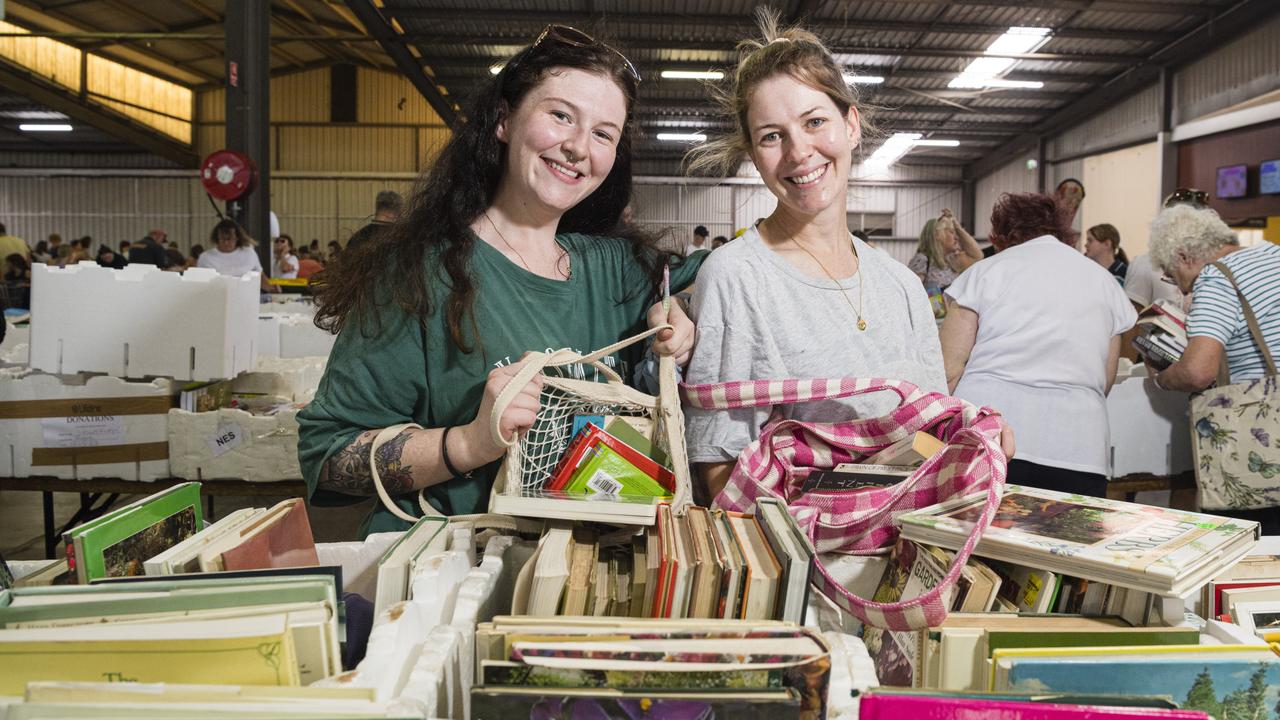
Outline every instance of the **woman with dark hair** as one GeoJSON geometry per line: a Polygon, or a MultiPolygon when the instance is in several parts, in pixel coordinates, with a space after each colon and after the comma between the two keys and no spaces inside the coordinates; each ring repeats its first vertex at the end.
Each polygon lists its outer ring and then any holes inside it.
{"type": "Polygon", "coordinates": [[[101,244],[98,249],[96,260],[99,266],[116,269],[121,269],[127,265],[127,260],[119,255],[107,245],[101,244]]]}
{"type": "Polygon", "coordinates": [[[5,258],[6,266],[3,278],[7,295],[6,307],[19,308],[29,308],[31,272],[30,265],[21,253],[11,253],[5,258]]]}
{"type": "Polygon", "coordinates": [[[1018,458],[1010,461],[1008,482],[1099,497],[1106,495],[1106,444],[1109,433],[1105,397],[1114,381],[1120,352],[1120,336],[1134,324],[1137,315],[1118,284],[1106,270],[1074,250],[1070,210],[1052,196],[1039,194],[1003,194],[992,211],[990,239],[1000,252],[964,271],[947,290],[948,312],[940,333],[949,389],[960,398],[1000,410],[1018,436],[1018,458]]]}
{"type": "Polygon", "coordinates": [[[222,274],[240,276],[250,272],[262,272],[262,266],[254,246],[254,242],[239,224],[229,219],[223,219],[216,224],[211,231],[209,239],[211,247],[201,254],[198,260],[198,267],[211,268],[222,274]]]}
{"type": "MultiPolygon", "coordinates": [[[[693,345],[693,326],[675,301],[667,314],[657,295],[665,263],[671,262],[671,292],[691,284],[703,255],[684,262],[656,251],[651,238],[618,222],[631,194],[631,120],[640,76],[620,52],[574,29],[552,25],[508,62],[477,96],[466,124],[457,130],[415,190],[399,220],[367,243],[345,249],[327,272],[318,297],[317,323],[339,333],[315,399],[300,413],[299,458],[314,503],[347,505],[375,494],[370,471],[370,444],[383,428],[413,421],[424,429],[408,428],[381,446],[375,459],[385,488],[407,512],[415,512],[411,494],[425,487],[430,503],[448,515],[483,511],[504,447],[494,441],[490,431],[495,400],[518,371],[525,351],[567,347],[586,353],[663,322],[676,326],[659,334],[654,349],[684,362],[693,345]]],[[[497,421],[505,437],[529,430],[539,407],[540,379],[527,384],[497,421]]],[[[364,526],[364,532],[404,529],[406,525],[379,505],[364,526]]],[[[631,353],[603,360],[629,376],[622,365],[639,358],[631,353]]],[[[566,372],[592,378],[592,368],[566,368],[566,372]]]]}

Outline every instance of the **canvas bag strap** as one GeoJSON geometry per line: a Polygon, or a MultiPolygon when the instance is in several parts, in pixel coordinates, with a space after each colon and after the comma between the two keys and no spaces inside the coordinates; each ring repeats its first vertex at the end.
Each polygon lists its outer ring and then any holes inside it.
{"type": "Polygon", "coordinates": [[[662,324],[583,356],[566,348],[549,353],[532,352],[522,360],[520,370],[504,387],[495,401],[490,424],[491,435],[495,443],[504,447],[512,447],[519,441],[519,437],[507,438],[502,435],[500,425],[501,416],[514,399],[533,378],[547,368],[580,363],[591,364],[600,370],[611,382],[622,383],[621,379],[614,370],[603,364],[602,359],[620,350],[650,337],[663,330],[674,328],[668,324],[662,324]]]}
{"type": "MultiPolygon", "coordinates": [[[[370,447],[369,460],[370,474],[377,494],[384,507],[397,518],[413,523],[421,519],[404,511],[393,501],[383,484],[376,461],[377,453],[381,446],[407,429],[423,429],[421,425],[413,423],[404,423],[385,428],[376,435],[370,447]]],[[[426,499],[425,490],[420,490],[418,494],[418,503],[423,512],[423,516],[436,516],[443,517],[443,513],[434,508],[426,499]]]]}
{"type": "MultiPolygon", "coordinates": [[[[1272,355],[1266,343],[1256,316],[1248,300],[1243,293],[1230,268],[1221,262],[1213,262],[1213,266],[1223,273],[1235,290],[1240,300],[1247,325],[1254,341],[1267,367],[1268,375],[1273,376],[1277,374],[1277,369],[1272,355]]],[[[1225,347],[1224,349],[1224,364],[1225,362],[1225,347]]]]}

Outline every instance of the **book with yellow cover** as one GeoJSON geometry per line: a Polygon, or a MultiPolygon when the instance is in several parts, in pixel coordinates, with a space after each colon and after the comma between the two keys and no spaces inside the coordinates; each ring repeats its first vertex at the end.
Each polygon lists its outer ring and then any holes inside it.
{"type": "Polygon", "coordinates": [[[293,642],[284,615],[251,618],[158,625],[109,623],[104,625],[0,631],[0,695],[22,695],[29,681],[82,681],[199,683],[215,679],[226,684],[298,686],[300,681],[293,642]]]}

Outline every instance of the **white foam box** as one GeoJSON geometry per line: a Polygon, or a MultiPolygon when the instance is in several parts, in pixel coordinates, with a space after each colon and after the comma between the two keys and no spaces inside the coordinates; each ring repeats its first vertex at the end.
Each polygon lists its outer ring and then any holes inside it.
{"type": "Polygon", "coordinates": [[[7,324],[5,338],[0,344],[0,362],[6,364],[27,365],[28,361],[30,333],[29,322],[21,325],[16,325],[11,322],[7,324]]]}
{"type": "Polygon", "coordinates": [[[336,336],[316,326],[312,316],[306,315],[289,314],[279,316],[280,330],[280,357],[285,358],[328,356],[336,339],[336,336]]]}
{"type": "Polygon", "coordinates": [[[78,376],[60,377],[44,374],[0,373],[0,477],[51,476],[64,479],[116,478],[139,481],[149,481],[169,476],[168,445],[168,412],[171,399],[170,381],[132,382],[108,376],[78,376]]]}
{"type": "Polygon", "coordinates": [[[207,268],[194,268],[181,273],[159,271],[154,266],[134,264],[119,271],[86,262],[64,268],[37,265],[33,267],[30,366],[51,373],[97,372],[119,377],[159,376],[191,381],[225,379],[254,368],[256,360],[256,331],[259,278],[253,273],[240,277],[226,276],[207,268]]]}
{"type": "Polygon", "coordinates": [[[280,315],[274,314],[259,314],[256,329],[256,348],[259,359],[266,357],[280,357],[280,315]]]}
{"type": "Polygon", "coordinates": [[[258,416],[236,409],[223,409],[209,412],[193,413],[175,409],[169,411],[168,437],[171,473],[174,477],[202,481],[229,479],[257,482],[270,482],[302,479],[297,450],[298,436],[297,409],[289,408],[268,416],[258,416]]]}
{"type": "Polygon", "coordinates": [[[314,316],[316,309],[314,302],[309,298],[293,294],[272,294],[268,296],[268,300],[260,305],[260,312],[264,314],[271,313],[281,313],[302,314],[314,316]]]}
{"type": "Polygon", "coordinates": [[[292,358],[264,357],[260,356],[254,372],[242,374],[233,380],[233,393],[262,393],[301,403],[310,402],[314,395],[323,376],[328,357],[306,357],[292,358]]]}
{"type": "Polygon", "coordinates": [[[1110,477],[1120,477],[1135,473],[1149,473],[1159,475],[1172,475],[1191,470],[1193,462],[1190,447],[1190,432],[1188,414],[1189,395],[1185,393],[1157,389],[1144,370],[1114,384],[1107,398],[1107,409],[1110,431],[1108,461],[1110,477]]]}

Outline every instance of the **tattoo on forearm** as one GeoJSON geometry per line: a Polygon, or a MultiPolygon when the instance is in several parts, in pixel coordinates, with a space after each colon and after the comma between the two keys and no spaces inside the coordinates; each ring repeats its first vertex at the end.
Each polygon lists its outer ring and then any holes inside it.
{"type": "MultiPolygon", "coordinates": [[[[371,496],[376,494],[369,464],[370,449],[378,431],[367,431],[362,433],[350,444],[332,456],[327,463],[317,487],[349,495],[371,496]]],[[[382,483],[388,494],[394,495],[409,492],[413,489],[412,466],[403,463],[402,455],[411,430],[406,429],[379,447],[375,458],[382,483]]]]}

